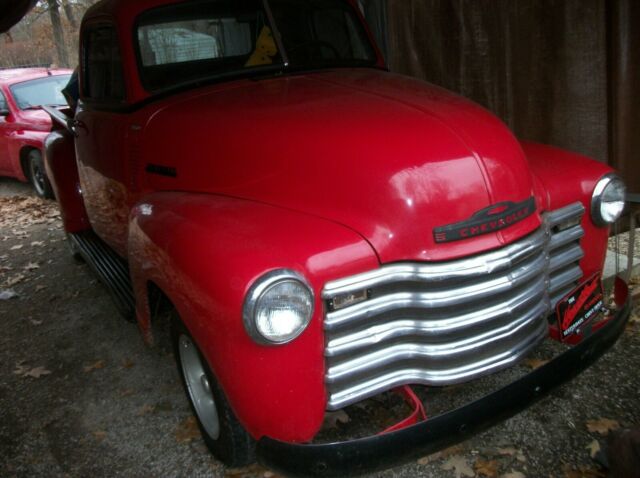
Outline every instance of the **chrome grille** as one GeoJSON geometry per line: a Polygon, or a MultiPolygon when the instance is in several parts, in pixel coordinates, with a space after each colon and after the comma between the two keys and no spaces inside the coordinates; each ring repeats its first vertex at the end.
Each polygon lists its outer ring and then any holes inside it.
{"type": "Polygon", "coordinates": [[[521,240],[498,250],[459,260],[441,263],[407,263],[385,266],[373,271],[327,283],[321,295],[327,304],[324,326],[327,341],[325,351],[327,368],[325,380],[329,394],[328,409],[334,410],[403,384],[447,385],[458,383],[505,368],[522,358],[548,334],[547,317],[557,302],[575,286],[583,274],[578,264],[583,255],[579,240],[584,233],[579,223],[585,209],[579,202],[545,215],[543,227],[521,240]],[[332,299],[338,296],[367,290],[370,300],[339,310],[331,310],[332,299]]]}

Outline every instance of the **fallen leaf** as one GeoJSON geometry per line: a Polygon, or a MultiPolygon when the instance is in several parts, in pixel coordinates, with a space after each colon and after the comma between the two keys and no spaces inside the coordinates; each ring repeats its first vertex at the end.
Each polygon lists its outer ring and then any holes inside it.
{"type": "Polygon", "coordinates": [[[23,375],[28,369],[29,371],[29,367],[24,365],[24,361],[21,361],[14,366],[16,367],[15,370],[14,369],[13,374],[18,375],[23,375]]]}
{"type": "Polygon", "coordinates": [[[147,404],[146,404],[138,411],[137,415],[141,416],[152,412],[155,411],[155,406],[147,404]]]}
{"type": "Polygon", "coordinates": [[[0,290],[0,300],[8,300],[19,297],[17,293],[10,289],[6,289],[8,290],[0,290]]]}
{"type": "Polygon", "coordinates": [[[615,420],[604,418],[599,418],[601,419],[590,420],[585,423],[589,432],[594,432],[603,435],[607,435],[611,431],[620,428],[619,422],[615,420]]]}
{"type": "Polygon", "coordinates": [[[104,360],[100,360],[88,366],[84,366],[84,372],[87,373],[91,372],[98,369],[103,369],[105,366],[105,362],[104,360]]]}
{"type": "Polygon", "coordinates": [[[25,377],[30,377],[38,379],[43,376],[52,374],[52,372],[41,366],[33,368],[27,367],[21,364],[17,364],[16,369],[13,373],[20,376],[25,377]]]}
{"type": "Polygon", "coordinates": [[[188,443],[201,436],[195,417],[190,416],[179,424],[175,432],[175,438],[178,443],[188,443]]]}
{"type": "Polygon", "coordinates": [[[15,245],[10,248],[11,251],[19,250],[23,248],[25,246],[21,245],[15,245]]]}
{"type": "Polygon", "coordinates": [[[486,477],[490,478],[494,478],[497,476],[499,468],[499,463],[495,460],[485,460],[479,457],[474,464],[474,469],[477,475],[486,477]]]}
{"type": "Polygon", "coordinates": [[[129,396],[134,394],[134,390],[132,389],[125,389],[120,392],[120,397],[124,397],[129,396]]]}
{"type": "Polygon", "coordinates": [[[41,247],[45,245],[44,241],[34,241],[29,244],[33,247],[41,247]]]}
{"type": "Polygon", "coordinates": [[[497,448],[497,451],[498,455],[507,456],[513,456],[520,451],[513,447],[499,447],[501,448],[497,448]]]}
{"type": "Polygon", "coordinates": [[[596,454],[601,450],[601,446],[597,440],[593,440],[590,444],[585,447],[585,448],[589,450],[589,454],[591,458],[595,458],[596,454]]]}
{"type": "Polygon", "coordinates": [[[129,359],[125,359],[123,362],[122,367],[126,369],[130,369],[131,368],[135,365],[134,362],[129,359]]]}
{"type": "Polygon", "coordinates": [[[38,292],[46,289],[48,287],[44,285],[38,285],[35,287],[35,291],[38,292]]]}
{"type": "Polygon", "coordinates": [[[334,429],[338,428],[339,423],[345,424],[349,422],[350,418],[347,413],[343,410],[339,410],[335,412],[326,412],[324,420],[324,427],[327,429],[334,429]]]}
{"type": "Polygon", "coordinates": [[[96,431],[92,432],[92,434],[98,441],[103,441],[106,436],[107,435],[105,431],[96,431]]]}
{"type": "Polygon", "coordinates": [[[30,271],[39,269],[40,267],[38,263],[29,262],[23,269],[26,271],[30,271]]]}
{"type": "Polygon", "coordinates": [[[522,472],[512,470],[511,472],[501,475],[500,478],[526,478],[526,474],[525,476],[522,472]]]}
{"type": "Polygon", "coordinates": [[[605,478],[606,476],[604,473],[597,469],[592,467],[586,467],[582,466],[575,469],[570,468],[566,466],[563,469],[565,473],[565,478],[605,478]]]}
{"type": "Polygon", "coordinates": [[[35,326],[38,326],[43,324],[43,322],[42,320],[38,321],[39,320],[30,319],[30,323],[35,326]]]}
{"type": "Polygon", "coordinates": [[[26,276],[23,274],[18,274],[10,278],[5,281],[4,285],[7,287],[11,287],[25,280],[26,276]]]}
{"type": "Polygon", "coordinates": [[[534,358],[530,358],[523,361],[523,364],[528,367],[534,370],[548,363],[550,361],[549,360],[534,358]]]}
{"type": "Polygon", "coordinates": [[[420,465],[426,465],[435,461],[446,458],[452,455],[461,453],[465,449],[460,445],[455,445],[440,451],[432,454],[421,458],[416,461],[420,465]]]}
{"type": "Polygon", "coordinates": [[[446,460],[444,464],[441,465],[441,469],[448,471],[454,471],[456,478],[467,477],[474,477],[475,474],[464,457],[460,455],[453,455],[446,460]]]}
{"type": "Polygon", "coordinates": [[[442,458],[440,452],[437,452],[430,455],[424,456],[417,460],[417,464],[423,466],[427,465],[442,458]]]}
{"type": "Polygon", "coordinates": [[[260,465],[256,464],[253,464],[248,466],[240,468],[233,468],[225,470],[225,478],[256,478],[260,477],[265,478],[276,478],[280,475],[276,475],[276,474],[260,465]]]}
{"type": "Polygon", "coordinates": [[[517,449],[514,447],[502,447],[504,448],[499,448],[497,449],[497,453],[502,456],[515,456],[516,460],[520,461],[521,462],[525,462],[526,458],[521,450],[517,449]]]}

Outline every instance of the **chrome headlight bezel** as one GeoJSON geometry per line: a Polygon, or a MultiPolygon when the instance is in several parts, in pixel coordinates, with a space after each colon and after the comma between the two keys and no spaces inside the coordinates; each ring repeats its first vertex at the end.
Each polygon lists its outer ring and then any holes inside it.
{"type": "Polygon", "coordinates": [[[621,178],[616,173],[608,173],[599,180],[594,189],[591,202],[591,217],[594,223],[600,227],[606,227],[616,222],[621,216],[624,210],[624,205],[626,198],[626,188],[621,178]],[[605,202],[621,202],[622,206],[619,213],[614,217],[606,217],[603,213],[602,207],[605,202]],[[621,192],[621,196],[618,200],[610,201],[605,201],[605,195],[611,188],[616,188],[621,192]]]}
{"type": "Polygon", "coordinates": [[[244,300],[243,313],[243,320],[245,328],[249,336],[256,342],[262,345],[281,345],[289,343],[299,337],[307,328],[314,314],[315,298],[313,290],[306,280],[302,275],[295,271],[287,269],[279,269],[267,273],[263,275],[255,281],[249,290],[244,300]],[[262,301],[276,286],[287,283],[299,287],[301,292],[306,294],[306,298],[310,304],[309,312],[303,319],[299,327],[293,332],[281,338],[270,337],[262,331],[260,329],[257,315],[260,309],[262,301]]]}

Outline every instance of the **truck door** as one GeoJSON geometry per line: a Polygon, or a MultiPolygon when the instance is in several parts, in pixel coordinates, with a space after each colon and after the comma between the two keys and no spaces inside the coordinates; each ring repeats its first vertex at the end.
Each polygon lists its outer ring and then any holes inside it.
{"type": "Polygon", "coordinates": [[[81,83],[81,93],[75,118],[76,150],[80,180],[85,206],[94,232],[121,255],[126,256],[129,210],[125,162],[125,124],[128,116],[122,110],[126,100],[124,80],[117,34],[114,25],[102,22],[85,25],[82,37],[82,52],[80,77],[81,83]]]}

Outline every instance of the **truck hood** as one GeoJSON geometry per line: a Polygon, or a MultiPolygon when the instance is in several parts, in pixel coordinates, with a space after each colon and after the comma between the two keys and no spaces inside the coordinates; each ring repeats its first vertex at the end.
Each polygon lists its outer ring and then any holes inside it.
{"type": "Polygon", "coordinates": [[[442,244],[434,239],[434,229],[473,218],[478,212],[504,202],[523,203],[534,196],[533,179],[519,143],[499,120],[482,108],[441,88],[416,80],[376,70],[362,69],[236,82],[180,95],[151,117],[144,131],[142,151],[146,152],[145,162],[175,169],[176,178],[147,173],[143,181],[154,189],[186,190],[213,193],[252,200],[325,218],[354,230],[370,243],[382,263],[405,261],[437,261],[451,259],[503,246],[529,233],[541,225],[538,211],[502,230],[442,244]]]}

